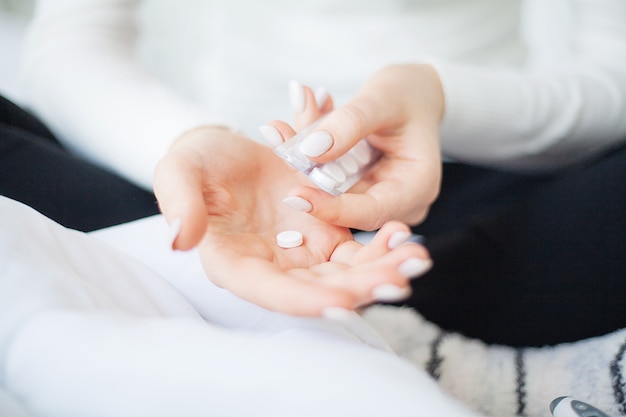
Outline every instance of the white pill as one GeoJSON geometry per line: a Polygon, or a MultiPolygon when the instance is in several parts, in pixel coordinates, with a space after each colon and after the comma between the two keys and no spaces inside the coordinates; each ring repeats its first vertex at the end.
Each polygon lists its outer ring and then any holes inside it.
{"type": "Polygon", "coordinates": [[[371,151],[367,142],[363,141],[358,143],[351,149],[349,153],[354,157],[360,166],[364,166],[370,162],[372,158],[371,151]]]}
{"type": "Polygon", "coordinates": [[[346,180],[346,176],[341,167],[337,164],[333,162],[331,162],[326,164],[322,167],[322,171],[334,178],[338,183],[342,183],[346,180]]]}
{"type": "Polygon", "coordinates": [[[337,185],[337,181],[333,178],[328,175],[318,168],[316,166],[311,172],[308,177],[315,183],[321,187],[328,190],[333,190],[337,185]]]}
{"type": "Polygon", "coordinates": [[[335,161],[343,168],[344,172],[348,175],[352,175],[358,172],[359,166],[356,160],[348,153],[342,156],[335,161]]]}
{"type": "Polygon", "coordinates": [[[294,248],[302,245],[303,241],[303,237],[301,233],[297,231],[290,230],[288,231],[284,231],[276,235],[277,245],[283,248],[294,248]]]}

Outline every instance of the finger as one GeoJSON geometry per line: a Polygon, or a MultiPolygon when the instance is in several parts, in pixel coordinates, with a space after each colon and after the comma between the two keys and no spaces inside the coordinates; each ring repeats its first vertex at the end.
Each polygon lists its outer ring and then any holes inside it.
{"type": "Polygon", "coordinates": [[[367,262],[380,257],[404,243],[411,237],[410,229],[405,224],[395,221],[391,221],[384,224],[367,244],[364,245],[355,241],[349,241],[339,246],[333,253],[330,259],[331,261],[343,263],[349,265],[356,265],[362,263],[367,262]]]}
{"type": "Polygon", "coordinates": [[[440,169],[434,161],[392,160],[382,159],[361,180],[346,193],[337,196],[333,196],[315,187],[300,186],[290,190],[283,202],[296,210],[304,211],[325,222],[339,226],[365,230],[376,230],[389,220],[395,219],[411,224],[416,224],[424,220],[430,205],[437,197],[439,191],[440,169]]]}
{"type": "Polygon", "coordinates": [[[326,108],[327,102],[328,101],[330,97],[325,87],[319,87],[315,89],[314,94],[315,102],[317,106],[317,107],[321,112],[326,108]]]}
{"type": "Polygon", "coordinates": [[[241,298],[267,309],[293,315],[308,316],[320,316],[324,308],[331,307],[337,307],[352,309],[357,302],[355,296],[346,289],[336,285],[332,286],[324,284],[314,278],[315,273],[307,269],[300,269],[288,274],[272,262],[252,257],[229,255],[221,251],[219,256],[215,256],[215,251],[202,246],[200,250],[202,259],[210,279],[217,285],[227,289],[241,298]]]}
{"type": "Polygon", "coordinates": [[[331,95],[327,91],[324,87],[322,87],[315,90],[315,97],[317,105],[320,111],[321,115],[324,115],[330,112],[334,109],[334,101],[331,95]]]}
{"type": "Polygon", "coordinates": [[[425,250],[416,244],[406,244],[376,260],[346,269],[336,268],[328,268],[329,275],[319,275],[311,269],[296,269],[287,273],[274,263],[254,257],[242,256],[224,251],[216,252],[214,248],[204,245],[200,247],[201,258],[211,280],[217,285],[227,289],[243,299],[268,309],[294,315],[309,316],[320,316],[327,307],[336,307],[351,309],[369,303],[375,299],[375,289],[382,285],[390,285],[400,288],[405,288],[409,278],[421,274],[430,267],[431,261],[424,256],[425,250]]]}
{"type": "Polygon", "coordinates": [[[378,129],[383,120],[378,118],[374,105],[367,106],[350,103],[337,109],[331,113],[306,137],[302,140],[301,151],[314,162],[328,162],[337,159],[351,148],[360,140],[378,129]]]}
{"type": "Polygon", "coordinates": [[[259,131],[261,135],[265,141],[271,148],[275,148],[281,145],[285,141],[284,137],[278,129],[271,123],[259,127],[259,131]]]}
{"type": "MultiPolygon", "coordinates": [[[[335,263],[348,266],[356,253],[363,248],[363,244],[354,240],[349,240],[337,246],[329,258],[330,263],[335,263]]],[[[327,269],[326,270],[319,269],[317,270],[324,273],[328,273],[331,271],[327,269]]]]}
{"type": "Polygon", "coordinates": [[[370,231],[378,229],[388,220],[395,217],[387,210],[398,206],[388,204],[374,196],[367,194],[344,193],[338,196],[333,196],[317,188],[301,186],[290,191],[287,198],[283,199],[284,203],[295,209],[301,210],[327,223],[338,226],[370,231]]]}
{"type": "Polygon", "coordinates": [[[297,132],[287,123],[283,121],[277,120],[278,121],[274,121],[270,122],[270,126],[271,125],[276,128],[276,129],[279,133],[283,139],[284,142],[294,136],[297,132]]]}
{"type": "Polygon", "coordinates": [[[202,238],[207,226],[207,218],[203,195],[202,174],[200,168],[190,163],[188,159],[178,153],[171,153],[162,159],[156,166],[154,176],[154,190],[160,207],[169,225],[179,224],[180,228],[177,234],[172,237],[172,249],[187,250],[196,246],[202,238]]]}
{"type": "Polygon", "coordinates": [[[306,100],[305,91],[300,83],[292,79],[289,84],[288,90],[289,98],[293,112],[296,114],[300,113],[304,111],[306,106],[306,100]]]}
{"type": "Polygon", "coordinates": [[[420,276],[430,269],[432,264],[427,251],[423,246],[412,243],[406,243],[379,257],[352,267],[344,271],[320,277],[319,281],[332,285],[338,285],[355,295],[360,306],[377,299],[376,289],[382,285],[398,288],[398,295],[404,295],[409,280],[420,276]]]}
{"type": "Polygon", "coordinates": [[[274,120],[265,125],[261,126],[259,130],[261,134],[270,147],[274,148],[279,146],[287,140],[294,136],[296,132],[290,125],[285,122],[278,120],[274,120]]]}
{"type": "Polygon", "coordinates": [[[305,101],[302,111],[298,112],[296,111],[294,115],[294,125],[296,130],[299,131],[307,127],[320,118],[322,114],[316,100],[315,94],[309,86],[299,86],[302,90],[305,101]]]}
{"type": "MultiPolygon", "coordinates": [[[[319,88],[315,92],[308,87],[292,81],[290,85],[290,97],[295,114],[295,127],[299,131],[311,125],[323,115],[331,111],[334,105],[332,97],[327,93],[325,88],[319,88]]],[[[273,121],[259,128],[261,134],[267,143],[273,148],[278,146],[288,139],[295,135],[296,131],[286,123],[281,121],[273,121]]]]}
{"type": "Polygon", "coordinates": [[[384,224],[373,237],[369,243],[365,245],[356,252],[350,261],[350,264],[354,265],[366,262],[378,258],[391,251],[408,241],[412,235],[410,229],[406,224],[396,221],[391,221],[384,224]]]}

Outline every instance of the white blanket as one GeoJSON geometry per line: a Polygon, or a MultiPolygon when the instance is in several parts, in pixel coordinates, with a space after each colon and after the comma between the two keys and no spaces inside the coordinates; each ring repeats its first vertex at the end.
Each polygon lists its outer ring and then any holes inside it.
{"type": "Polygon", "coordinates": [[[420,415],[469,416],[475,415],[442,392],[434,382],[416,367],[388,352],[370,347],[340,324],[318,319],[294,318],[266,311],[247,303],[212,285],[206,278],[194,253],[173,253],[167,249],[166,227],[159,216],[89,235],[65,229],[25,206],[0,196],[0,387],[0,415],[67,416],[340,416],[420,415]],[[143,261],[151,260],[150,269],[143,261]]]}

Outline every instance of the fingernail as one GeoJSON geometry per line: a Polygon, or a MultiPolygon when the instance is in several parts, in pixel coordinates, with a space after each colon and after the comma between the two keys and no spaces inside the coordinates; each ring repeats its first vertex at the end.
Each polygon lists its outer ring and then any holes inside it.
{"type": "Polygon", "coordinates": [[[169,226],[168,236],[168,240],[172,249],[174,249],[174,243],[180,232],[181,228],[181,219],[179,218],[175,218],[169,226]]]}
{"type": "Polygon", "coordinates": [[[391,353],[393,353],[393,349],[389,345],[376,331],[376,330],[355,311],[339,307],[326,307],[321,312],[321,316],[326,319],[339,323],[349,330],[360,340],[374,348],[391,353]]]}
{"type": "Polygon", "coordinates": [[[413,278],[423,274],[427,271],[432,267],[432,261],[418,258],[410,258],[400,264],[398,268],[398,272],[402,275],[407,278],[413,278]]]}
{"type": "Polygon", "coordinates": [[[387,245],[390,250],[392,250],[396,248],[407,241],[410,237],[412,233],[404,231],[399,231],[391,234],[388,241],[387,245]]]}
{"type": "Polygon", "coordinates": [[[328,98],[328,94],[326,88],[323,87],[319,87],[315,92],[315,98],[318,108],[321,109],[324,105],[326,102],[328,98]]]}
{"type": "Polygon", "coordinates": [[[282,136],[278,130],[273,126],[265,125],[258,128],[260,132],[263,137],[272,148],[276,147],[282,144],[283,140],[282,136]]]}
{"type": "Polygon", "coordinates": [[[305,95],[304,90],[301,84],[296,81],[291,81],[289,85],[289,96],[292,107],[294,112],[299,113],[305,110],[305,95]]]}
{"type": "Polygon", "coordinates": [[[312,157],[316,157],[321,155],[327,151],[333,144],[333,140],[331,136],[328,132],[322,130],[314,132],[310,135],[303,139],[299,147],[300,151],[307,156],[312,157]]]}
{"type": "Polygon", "coordinates": [[[321,310],[321,316],[327,319],[344,323],[346,323],[355,318],[355,314],[357,316],[359,315],[355,312],[341,307],[327,307],[321,310]]]}
{"type": "Polygon", "coordinates": [[[307,200],[303,198],[296,196],[290,196],[292,197],[287,197],[282,200],[286,205],[296,210],[304,212],[308,212],[312,210],[312,204],[307,200]]]}
{"type": "Polygon", "coordinates": [[[394,302],[403,300],[407,298],[411,295],[412,291],[411,287],[409,286],[402,288],[392,284],[381,284],[373,289],[372,295],[377,301],[386,302],[394,302]]]}

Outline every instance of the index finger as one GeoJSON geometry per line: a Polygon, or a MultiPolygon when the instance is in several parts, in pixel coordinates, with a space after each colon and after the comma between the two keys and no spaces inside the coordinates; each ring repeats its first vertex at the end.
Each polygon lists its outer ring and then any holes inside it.
{"type": "Polygon", "coordinates": [[[399,113],[394,110],[390,103],[365,93],[358,96],[346,104],[329,113],[319,125],[303,140],[300,148],[304,154],[312,160],[321,163],[328,162],[336,159],[348,151],[360,140],[373,133],[398,124],[400,118],[399,113]]]}

